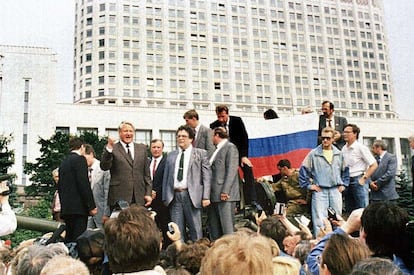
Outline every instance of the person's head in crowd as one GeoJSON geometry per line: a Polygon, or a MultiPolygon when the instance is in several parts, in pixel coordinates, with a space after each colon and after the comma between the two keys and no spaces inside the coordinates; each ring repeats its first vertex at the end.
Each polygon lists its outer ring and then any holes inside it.
{"type": "Polygon", "coordinates": [[[179,127],[176,132],[177,143],[179,147],[183,150],[187,149],[192,143],[192,142],[195,137],[194,129],[187,125],[183,125],[179,127]]]}
{"type": "Polygon", "coordinates": [[[413,148],[414,150],[414,135],[412,135],[408,137],[409,144],[412,150],[413,148]]]}
{"type": "Polygon", "coordinates": [[[283,243],[284,251],[289,255],[293,256],[294,250],[296,246],[301,240],[300,236],[298,235],[291,236],[289,235],[284,238],[283,243]]]}
{"type": "Polygon", "coordinates": [[[322,258],[320,268],[320,274],[327,275],[331,274],[336,275],[347,275],[351,271],[353,267],[358,261],[369,257],[370,253],[367,247],[357,240],[352,238],[347,235],[343,234],[333,234],[327,242],[326,246],[322,254],[322,258]]]}
{"type": "Polygon", "coordinates": [[[237,233],[226,235],[215,241],[212,247],[207,251],[205,256],[202,261],[200,272],[201,275],[208,275],[213,274],[218,275],[241,274],[253,274],[251,275],[273,274],[273,268],[272,261],[273,255],[268,240],[262,236],[255,236],[255,237],[245,234],[235,232],[237,233]]]}
{"type": "Polygon", "coordinates": [[[122,121],[118,127],[119,138],[123,143],[128,144],[132,143],[134,139],[135,128],[131,122],[126,121],[122,121]]]}
{"type": "Polygon", "coordinates": [[[283,239],[287,236],[287,231],[285,227],[280,220],[276,217],[269,217],[265,219],[261,222],[260,229],[260,234],[269,238],[273,239],[278,245],[280,249],[284,249],[283,239]]]}
{"type": "Polygon", "coordinates": [[[358,140],[360,132],[360,128],[357,125],[353,124],[348,124],[346,125],[345,125],[343,133],[344,135],[344,139],[348,144],[352,144],[354,141],[358,140]]]}
{"type": "Polygon", "coordinates": [[[195,242],[195,243],[184,246],[182,248],[179,252],[177,256],[177,266],[180,266],[184,268],[190,272],[191,274],[195,274],[199,272],[200,267],[202,259],[204,256],[209,247],[209,246],[206,245],[202,243],[195,242]]]}
{"type": "Polygon", "coordinates": [[[215,110],[217,118],[217,119],[223,126],[227,124],[229,119],[229,108],[225,105],[218,105],[215,110]]]}
{"type": "Polygon", "coordinates": [[[93,164],[95,160],[95,151],[91,144],[85,144],[85,152],[84,156],[87,162],[88,167],[91,167],[93,164]]]}
{"type": "Polygon", "coordinates": [[[148,210],[141,206],[133,205],[128,208],[121,210],[117,218],[109,219],[105,225],[105,250],[109,259],[109,266],[114,273],[121,273],[134,272],[148,270],[152,270],[158,262],[160,251],[160,235],[157,227],[148,210]]]}
{"type": "Polygon", "coordinates": [[[282,177],[283,176],[289,176],[291,172],[290,173],[291,168],[291,164],[289,160],[287,159],[282,159],[277,163],[277,167],[282,177]]]}
{"type": "Polygon", "coordinates": [[[380,274],[393,275],[403,275],[403,273],[391,260],[377,257],[370,257],[357,262],[354,266],[350,274],[351,275],[376,275],[380,274]]]}
{"type": "Polygon", "coordinates": [[[308,240],[301,240],[296,246],[294,250],[293,256],[299,260],[302,265],[304,265],[307,257],[309,253],[311,250],[311,242],[308,240]]]}
{"type": "Polygon", "coordinates": [[[55,168],[52,172],[52,176],[55,183],[56,184],[58,183],[59,177],[59,168],[55,168]]]}
{"type": "Polygon", "coordinates": [[[57,255],[62,255],[62,249],[56,249],[52,245],[52,247],[40,245],[32,245],[27,248],[27,250],[22,253],[18,261],[16,271],[16,275],[25,275],[29,274],[34,275],[38,275],[47,262],[57,255]]]}
{"type": "Polygon", "coordinates": [[[409,221],[408,213],[403,209],[394,203],[386,202],[375,202],[369,204],[364,210],[361,217],[361,237],[375,256],[388,258],[392,259],[394,254],[400,254],[406,246],[405,231],[407,222],[409,221]]]}
{"type": "Polygon", "coordinates": [[[313,109],[309,106],[306,106],[302,108],[301,113],[302,114],[306,114],[313,113],[313,109]]]}
{"type": "Polygon", "coordinates": [[[170,267],[165,270],[165,273],[168,275],[190,275],[195,273],[191,273],[184,268],[182,267],[170,267]]]}
{"type": "Polygon", "coordinates": [[[79,275],[89,275],[90,273],[88,269],[85,264],[81,261],[73,258],[69,256],[62,255],[58,255],[49,260],[43,268],[40,273],[42,275],[70,275],[74,274],[79,275]]]}
{"type": "Polygon", "coordinates": [[[85,151],[85,146],[86,142],[81,138],[77,137],[71,137],[69,140],[69,145],[70,151],[80,150],[78,151],[83,155],[85,151]]]}
{"type": "Polygon", "coordinates": [[[321,110],[323,114],[326,118],[331,118],[333,116],[334,110],[334,104],[332,102],[328,101],[323,101],[322,104],[321,110]]]}
{"type": "Polygon", "coordinates": [[[281,274],[285,275],[296,274],[300,274],[301,265],[297,259],[289,257],[281,256],[277,256],[272,259],[274,273],[272,274],[281,274]]]}
{"type": "Polygon", "coordinates": [[[194,109],[192,109],[188,111],[183,115],[183,119],[186,121],[186,125],[187,125],[194,129],[198,126],[199,122],[199,116],[196,110],[194,109]]]}
{"type": "Polygon", "coordinates": [[[279,117],[276,112],[272,109],[269,109],[265,111],[263,115],[265,120],[275,119],[279,118],[279,117]]]}

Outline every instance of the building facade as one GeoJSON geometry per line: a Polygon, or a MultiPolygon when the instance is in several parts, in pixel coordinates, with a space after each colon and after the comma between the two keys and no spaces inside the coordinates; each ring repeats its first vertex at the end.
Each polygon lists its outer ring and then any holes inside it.
{"type": "Polygon", "coordinates": [[[305,106],[320,107],[322,100],[332,100],[339,115],[358,118],[396,118],[395,113],[381,0],[203,0],[78,0],[76,4],[73,99],[74,103],[169,108],[191,108],[213,110],[217,103],[231,104],[232,109],[247,112],[260,113],[269,108],[275,108],[279,114],[297,114],[305,106]]]}

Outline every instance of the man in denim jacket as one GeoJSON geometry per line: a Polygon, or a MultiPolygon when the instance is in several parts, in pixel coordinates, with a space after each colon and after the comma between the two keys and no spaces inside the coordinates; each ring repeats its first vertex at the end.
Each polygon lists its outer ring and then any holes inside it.
{"type": "Polygon", "coordinates": [[[349,174],[348,169],[345,165],[342,153],[333,144],[334,129],[328,127],[323,129],[321,134],[322,144],[311,151],[306,157],[303,162],[299,172],[299,183],[301,187],[312,191],[312,217],[315,237],[319,234],[320,228],[324,226],[323,219],[327,217],[327,208],[332,207],[338,214],[342,213],[342,193],[349,182],[349,174]]]}

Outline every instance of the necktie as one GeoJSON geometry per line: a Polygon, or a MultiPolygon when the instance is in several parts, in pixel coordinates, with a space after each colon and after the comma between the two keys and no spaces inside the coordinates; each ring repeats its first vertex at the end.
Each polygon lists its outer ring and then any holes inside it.
{"type": "Polygon", "coordinates": [[[381,159],[380,156],[375,156],[375,158],[377,162],[377,164],[380,164],[381,159]]]}
{"type": "Polygon", "coordinates": [[[328,127],[332,128],[331,119],[326,120],[328,121],[328,127]]]}
{"type": "Polygon", "coordinates": [[[132,156],[131,152],[129,148],[129,144],[126,144],[127,152],[127,153],[131,160],[133,159],[132,156]]]}
{"type": "Polygon", "coordinates": [[[152,177],[154,178],[155,173],[156,169],[156,164],[157,160],[155,158],[153,162],[152,177]]]}
{"type": "Polygon", "coordinates": [[[178,181],[182,181],[183,177],[184,160],[184,150],[182,150],[182,151],[179,162],[179,167],[177,175],[177,179],[178,181]]]}
{"type": "Polygon", "coordinates": [[[194,128],[194,139],[192,141],[192,146],[195,147],[196,135],[196,131],[194,128]]]}

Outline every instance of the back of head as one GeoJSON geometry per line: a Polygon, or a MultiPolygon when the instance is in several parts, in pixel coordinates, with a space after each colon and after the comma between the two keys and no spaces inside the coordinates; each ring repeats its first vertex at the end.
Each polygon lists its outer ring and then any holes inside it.
{"type": "Polygon", "coordinates": [[[299,261],[297,259],[289,257],[283,256],[277,256],[272,259],[274,271],[273,275],[274,274],[288,274],[286,275],[293,274],[300,274],[301,265],[299,261]]]}
{"type": "Polygon", "coordinates": [[[403,273],[391,260],[377,257],[367,258],[362,260],[355,264],[350,275],[376,275],[380,274],[393,275],[402,275],[403,273]]]}
{"type": "Polygon", "coordinates": [[[349,273],[352,269],[355,264],[360,260],[369,257],[370,252],[367,247],[360,243],[358,240],[350,238],[348,235],[337,234],[333,234],[327,243],[322,255],[322,261],[321,266],[326,266],[331,273],[332,274],[341,275],[341,274],[345,275],[349,273]]]}
{"type": "Polygon", "coordinates": [[[133,272],[153,269],[158,261],[160,252],[160,235],[157,227],[154,221],[150,216],[150,212],[143,207],[134,205],[119,212],[118,217],[108,220],[105,225],[105,250],[108,256],[110,268],[114,273],[133,272]]]}
{"type": "Polygon", "coordinates": [[[284,238],[287,236],[287,232],[285,226],[281,223],[279,219],[275,217],[269,217],[262,221],[262,222],[260,226],[260,234],[267,237],[272,239],[278,244],[279,248],[283,248],[284,247],[283,242],[284,238]]]}
{"type": "Polygon", "coordinates": [[[263,236],[252,236],[240,233],[235,233],[230,235],[226,235],[215,241],[214,245],[207,251],[205,256],[202,261],[200,272],[201,275],[213,274],[218,275],[241,274],[253,274],[251,275],[273,274],[272,257],[271,248],[268,241],[263,236]]]}
{"type": "Polygon", "coordinates": [[[202,259],[205,255],[205,254],[209,247],[207,245],[200,243],[195,242],[197,243],[190,244],[183,247],[179,252],[177,256],[177,266],[179,266],[183,267],[191,273],[191,274],[195,274],[199,272],[200,267],[202,259]]]}
{"type": "Polygon", "coordinates": [[[74,274],[79,275],[90,275],[89,271],[85,264],[81,261],[73,258],[69,256],[60,255],[54,257],[49,261],[46,264],[41,271],[40,275],[57,275],[55,274],[64,275],[70,275],[74,274]]]}
{"type": "Polygon", "coordinates": [[[395,204],[386,202],[376,202],[370,204],[365,208],[361,217],[361,224],[363,231],[365,234],[365,241],[368,247],[374,254],[376,256],[392,258],[393,254],[398,253],[406,244],[404,238],[405,226],[409,219],[407,212],[395,204]]]}
{"type": "Polygon", "coordinates": [[[47,262],[59,253],[54,249],[47,246],[37,245],[33,245],[28,247],[27,251],[19,260],[16,270],[16,275],[25,275],[29,274],[34,275],[38,275],[47,262]]]}
{"type": "Polygon", "coordinates": [[[69,141],[69,147],[71,151],[73,150],[77,150],[81,148],[81,146],[85,144],[85,141],[82,139],[78,137],[71,137],[69,141]]]}

